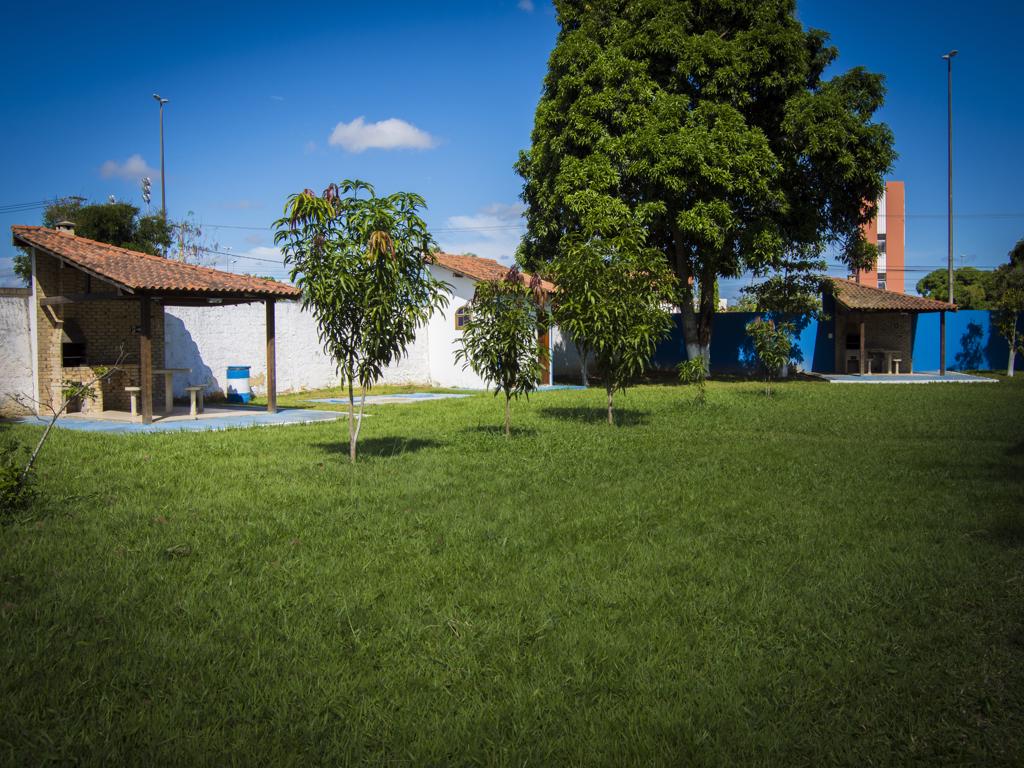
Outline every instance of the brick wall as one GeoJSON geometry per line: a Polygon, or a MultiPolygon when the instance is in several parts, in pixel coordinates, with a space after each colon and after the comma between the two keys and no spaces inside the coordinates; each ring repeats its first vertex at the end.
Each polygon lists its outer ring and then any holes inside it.
{"type": "MultiPolygon", "coordinates": [[[[901,358],[900,370],[905,373],[912,370],[913,328],[912,316],[908,314],[892,313],[865,313],[863,316],[865,324],[865,345],[867,350],[880,349],[899,351],[895,357],[901,358]]],[[[836,371],[846,372],[845,344],[847,335],[858,335],[861,316],[854,314],[840,313],[837,318],[837,350],[836,371]]],[[[875,373],[888,373],[883,369],[884,363],[876,355],[871,370],[875,373]]]]}
{"type": "MultiPolygon", "coordinates": [[[[102,384],[103,408],[110,410],[129,410],[129,399],[123,387],[139,384],[139,335],[135,330],[141,325],[140,306],[138,300],[118,298],[116,287],[69,266],[61,266],[59,260],[36,249],[35,270],[35,285],[38,299],[62,295],[81,294],[109,295],[111,300],[100,300],[46,307],[37,301],[35,309],[37,320],[40,400],[55,405],[60,403],[62,380],[88,380],[93,366],[109,366],[116,362],[123,350],[122,368],[102,384]],[[62,363],[63,328],[71,320],[86,340],[86,365],[64,369],[62,363]]],[[[151,329],[153,369],[164,366],[164,317],[162,305],[151,303],[151,329]]],[[[162,380],[153,382],[153,405],[155,413],[163,408],[164,396],[162,380]]]]}

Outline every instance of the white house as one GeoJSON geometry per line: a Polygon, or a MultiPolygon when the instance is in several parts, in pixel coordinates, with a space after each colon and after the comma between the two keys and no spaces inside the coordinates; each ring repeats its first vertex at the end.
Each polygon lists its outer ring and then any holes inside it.
{"type": "MultiPolygon", "coordinates": [[[[502,279],[508,272],[509,267],[493,260],[475,256],[435,253],[435,263],[429,267],[434,277],[452,286],[452,296],[446,309],[433,315],[426,329],[430,381],[440,386],[452,387],[485,388],[485,384],[473,371],[455,362],[455,353],[457,349],[466,307],[472,299],[477,281],[502,279]]],[[[553,384],[553,368],[550,359],[542,377],[542,384],[553,384]]],[[[552,352],[552,334],[548,332],[539,335],[539,341],[552,352]]],[[[545,281],[545,290],[551,292],[555,286],[545,281]]],[[[527,273],[523,273],[525,280],[532,277],[527,273]]]]}
{"type": "MultiPolygon", "coordinates": [[[[167,307],[165,314],[165,365],[169,368],[189,368],[191,374],[175,376],[175,393],[181,396],[189,384],[209,384],[213,391],[224,391],[228,366],[249,365],[253,390],[260,393],[265,380],[263,306],[258,304],[219,307],[167,307]]],[[[385,369],[382,384],[415,384],[480,389],[487,385],[471,370],[455,361],[461,318],[479,280],[501,279],[509,268],[493,260],[473,256],[437,253],[430,273],[453,287],[448,307],[434,314],[399,362],[385,369]]],[[[296,302],[278,302],[276,325],[277,347],[277,387],[280,392],[335,386],[340,382],[333,361],[323,352],[314,318],[296,302]]],[[[553,371],[573,367],[565,365],[559,357],[576,349],[561,342],[556,328],[553,333],[541,334],[540,339],[553,353],[543,383],[553,383],[553,371]]],[[[545,288],[550,291],[554,286],[545,282],[545,288]]]]}

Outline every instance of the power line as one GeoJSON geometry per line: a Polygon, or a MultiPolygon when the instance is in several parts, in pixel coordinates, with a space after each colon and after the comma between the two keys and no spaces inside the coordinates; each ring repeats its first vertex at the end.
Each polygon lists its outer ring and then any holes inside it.
{"type": "Polygon", "coordinates": [[[34,201],[25,202],[0,205],[0,214],[16,213],[26,211],[47,207],[65,200],[84,200],[84,198],[71,196],[67,197],[57,197],[34,201]]]}
{"type": "MultiPolygon", "coordinates": [[[[526,221],[508,224],[456,227],[440,227],[430,228],[430,232],[447,232],[521,229],[527,227],[526,221]]],[[[954,219],[1024,219],[1024,212],[977,212],[969,213],[954,214],[954,219]]],[[[889,214],[878,214],[875,218],[912,219],[947,219],[947,213],[923,213],[889,214]]],[[[202,225],[211,228],[219,228],[261,231],[270,231],[273,227],[212,223],[202,225]]]]}
{"type": "Polygon", "coordinates": [[[257,261],[285,266],[283,260],[279,260],[269,259],[247,255],[242,253],[236,253],[200,247],[196,250],[206,253],[221,255],[237,259],[245,259],[257,261]]]}
{"type": "MultiPolygon", "coordinates": [[[[440,226],[431,228],[430,232],[471,232],[496,229],[523,229],[527,224],[524,222],[519,224],[498,224],[483,226],[440,226]]],[[[202,224],[212,229],[252,229],[258,231],[270,231],[271,227],[267,226],[248,226],[241,224],[202,224]]]]}

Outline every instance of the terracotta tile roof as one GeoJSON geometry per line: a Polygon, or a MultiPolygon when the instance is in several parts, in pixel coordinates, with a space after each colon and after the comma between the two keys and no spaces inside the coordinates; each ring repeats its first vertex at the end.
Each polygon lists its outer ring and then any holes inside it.
{"type": "Polygon", "coordinates": [[[929,312],[946,311],[956,311],[956,305],[934,300],[880,289],[858,284],[848,279],[832,278],[836,299],[840,304],[849,309],[861,311],[929,312]]]}
{"type": "MultiPolygon", "coordinates": [[[[478,281],[500,280],[507,274],[509,267],[491,259],[468,255],[449,254],[439,252],[433,254],[435,262],[453,272],[459,273],[478,281]]],[[[552,293],[555,289],[555,284],[542,279],[542,285],[545,291],[552,293]]],[[[523,277],[527,282],[533,277],[530,273],[522,272],[523,277]]]]}
{"type": "Polygon", "coordinates": [[[101,278],[134,292],[203,295],[249,295],[261,297],[298,298],[301,292],[294,286],[272,280],[226,273],[215,269],[188,264],[107,244],[40,226],[15,225],[11,228],[15,245],[33,246],[63,259],[101,278]]]}

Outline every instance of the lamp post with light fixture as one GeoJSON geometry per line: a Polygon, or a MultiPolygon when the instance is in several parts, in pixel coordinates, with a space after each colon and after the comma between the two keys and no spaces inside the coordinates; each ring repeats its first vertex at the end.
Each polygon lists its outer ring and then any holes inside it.
{"type": "MultiPolygon", "coordinates": [[[[959,52],[955,49],[942,56],[947,62],[947,120],[948,134],[947,138],[948,158],[948,269],[948,303],[953,306],[954,300],[953,234],[953,174],[952,170],[953,160],[952,131],[952,60],[959,52]]],[[[946,372],[946,311],[940,311],[940,375],[945,376],[946,372]]]]}
{"type": "Polygon", "coordinates": [[[947,92],[948,158],[948,300],[950,304],[954,303],[953,213],[953,155],[952,132],[952,60],[959,52],[954,49],[941,57],[947,61],[947,92]]]}
{"type": "Polygon", "coordinates": [[[161,212],[163,220],[166,222],[165,171],[164,164],[164,135],[163,106],[170,101],[160,96],[159,94],[155,93],[151,95],[159,103],[160,119],[160,162],[161,184],[161,212]]]}

